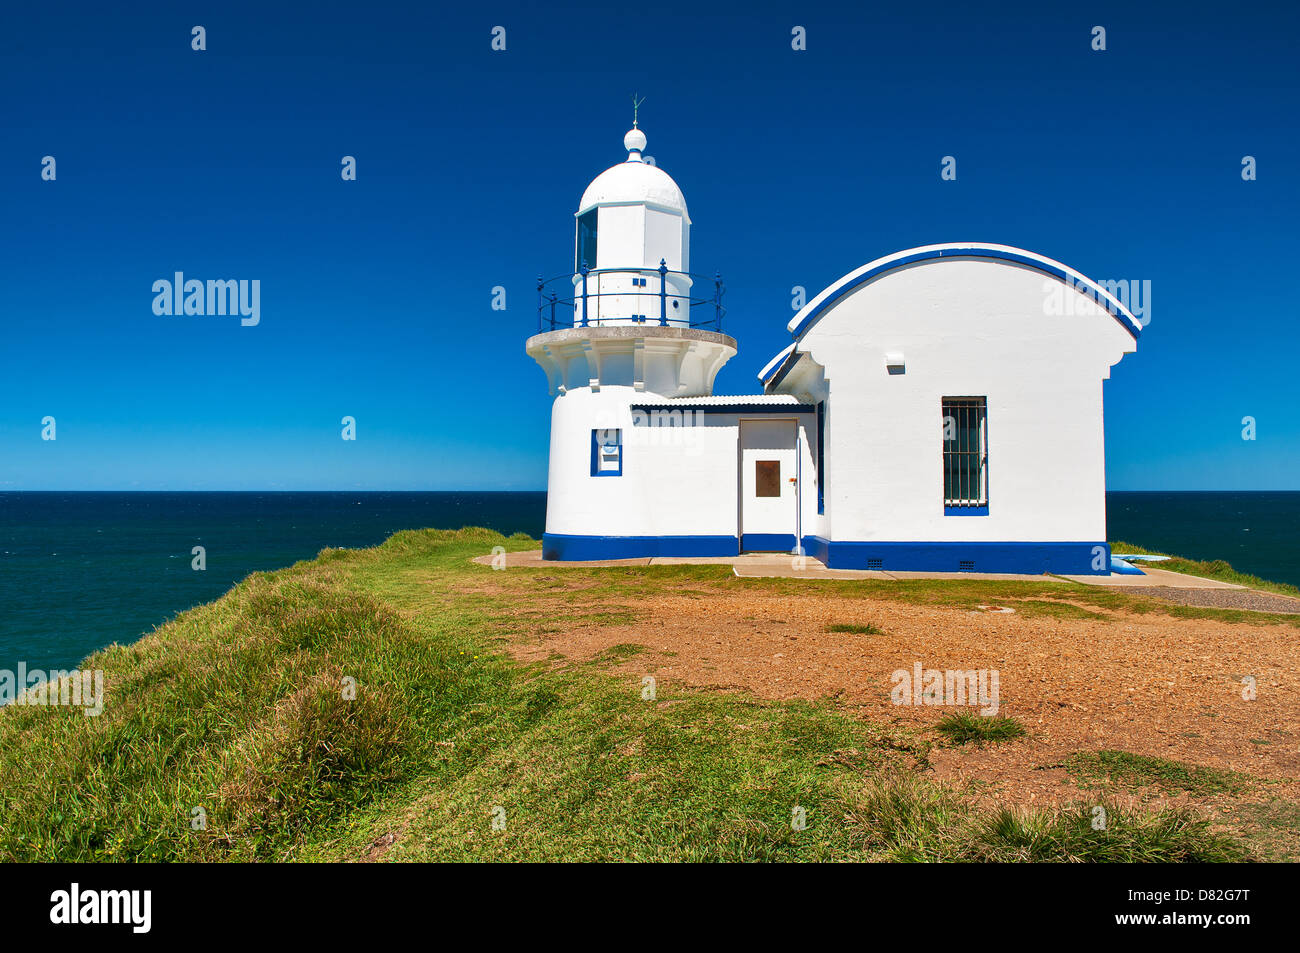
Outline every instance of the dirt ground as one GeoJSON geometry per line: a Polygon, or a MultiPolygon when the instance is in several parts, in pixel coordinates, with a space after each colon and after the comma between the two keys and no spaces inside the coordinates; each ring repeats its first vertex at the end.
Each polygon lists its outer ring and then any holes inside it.
{"type": "MultiPolygon", "coordinates": [[[[1000,713],[1014,717],[1028,730],[1025,738],[989,746],[935,747],[929,760],[938,779],[971,782],[989,798],[1021,804],[1061,804],[1081,797],[1061,763],[1072,752],[1113,749],[1244,772],[1268,782],[1256,794],[1261,799],[1300,796],[1300,646],[1300,628],[1287,625],[1253,625],[1108,611],[1106,620],[1027,616],[1021,612],[975,611],[810,593],[795,596],[718,592],[700,595],[653,595],[635,606],[645,616],[634,624],[590,626],[520,636],[511,649],[521,659],[542,660],[558,655],[584,661],[615,645],[633,643],[647,648],[616,666],[637,680],[649,673],[661,682],[744,690],[767,699],[829,699],[875,723],[929,727],[954,710],[948,707],[894,705],[891,674],[898,669],[998,670],[1000,713]],[[871,635],[828,631],[832,624],[873,625],[884,633],[871,635]],[[1254,677],[1255,698],[1243,698],[1247,676],[1254,677]]],[[[558,601],[553,619],[564,618],[558,601]]]]}

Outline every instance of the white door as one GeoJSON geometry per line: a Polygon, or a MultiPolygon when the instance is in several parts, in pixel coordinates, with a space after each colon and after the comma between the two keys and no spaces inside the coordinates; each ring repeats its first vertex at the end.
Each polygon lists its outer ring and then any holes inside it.
{"type": "Polygon", "coordinates": [[[742,551],[764,551],[791,552],[795,544],[797,496],[796,475],[796,429],[794,420],[742,420],[740,424],[740,482],[741,500],[740,527],[742,551]]]}

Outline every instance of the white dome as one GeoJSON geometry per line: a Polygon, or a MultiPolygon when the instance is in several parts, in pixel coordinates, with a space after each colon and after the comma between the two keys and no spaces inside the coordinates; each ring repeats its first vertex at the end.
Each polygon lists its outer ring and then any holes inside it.
{"type": "Polygon", "coordinates": [[[578,208],[579,214],[597,205],[620,203],[644,203],[664,208],[688,217],[685,199],[680,189],[670,176],[655,166],[636,160],[629,160],[604,171],[591,183],[583,194],[578,208]]]}
{"type": "Polygon", "coordinates": [[[643,160],[641,153],[646,144],[646,135],[635,127],[624,136],[624,146],[630,152],[627,160],[603,172],[588,186],[581,199],[578,211],[579,215],[595,206],[609,204],[631,204],[644,203],[679,213],[689,221],[685,200],[681,190],[670,176],[657,167],[643,160]]]}

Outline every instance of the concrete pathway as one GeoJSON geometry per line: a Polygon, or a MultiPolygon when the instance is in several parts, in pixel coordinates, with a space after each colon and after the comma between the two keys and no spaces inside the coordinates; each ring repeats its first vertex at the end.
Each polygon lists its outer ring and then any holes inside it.
{"type": "MultiPolygon", "coordinates": [[[[912,579],[966,579],[1044,581],[1052,577],[1031,574],[914,572],[867,570],[830,569],[817,559],[776,553],[752,553],[733,556],[707,557],[646,557],[631,559],[584,561],[544,561],[540,550],[505,554],[507,568],[555,568],[677,565],[724,565],[732,567],[736,576],[752,578],[773,577],[796,578],[907,580],[912,579]]],[[[474,559],[476,563],[490,565],[493,557],[481,556],[474,559]]]]}

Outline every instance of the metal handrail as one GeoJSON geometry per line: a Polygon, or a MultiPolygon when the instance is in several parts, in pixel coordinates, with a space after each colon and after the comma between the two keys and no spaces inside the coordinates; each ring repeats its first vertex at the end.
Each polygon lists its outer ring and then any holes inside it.
{"type": "MultiPolygon", "coordinates": [[[[666,260],[662,259],[658,268],[620,268],[590,269],[584,261],[577,273],[567,273],[548,278],[538,277],[538,332],[559,327],[589,327],[589,300],[603,297],[658,296],[660,305],[658,326],[668,326],[667,298],[687,302],[686,322],[690,328],[710,328],[720,332],[726,309],[721,302],[726,287],[717,271],[712,277],[667,269],[666,260]],[[604,274],[639,275],[647,277],[658,274],[660,280],[657,292],[645,291],[590,292],[587,287],[590,277],[604,274]],[[712,297],[695,297],[667,291],[667,280],[670,275],[688,278],[694,283],[712,281],[714,288],[712,297]],[[574,289],[570,295],[561,296],[553,288],[562,280],[573,287],[579,279],[581,284],[581,293],[574,289]],[[557,308],[573,306],[579,313],[576,321],[566,317],[557,317],[557,308]],[[697,318],[697,308],[703,311],[706,305],[713,305],[712,317],[697,318]]],[[[592,320],[626,320],[626,318],[603,319],[599,315],[592,320]]]]}

